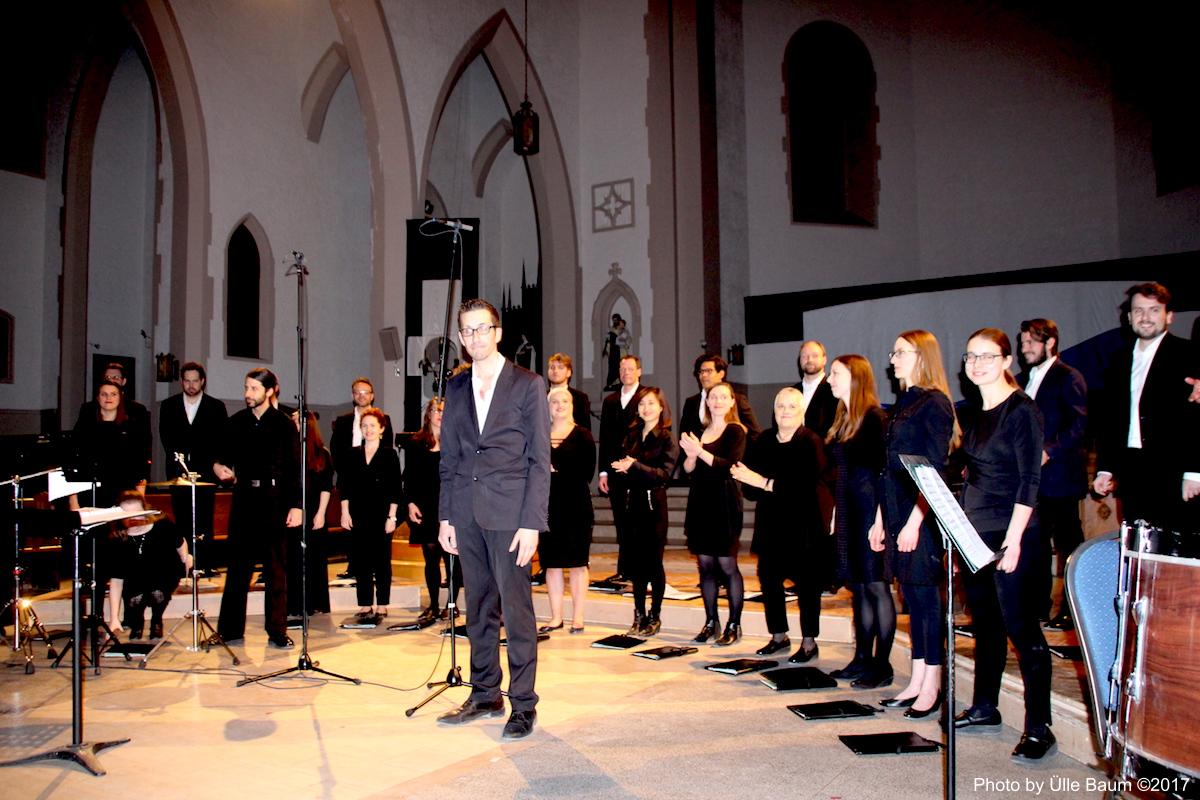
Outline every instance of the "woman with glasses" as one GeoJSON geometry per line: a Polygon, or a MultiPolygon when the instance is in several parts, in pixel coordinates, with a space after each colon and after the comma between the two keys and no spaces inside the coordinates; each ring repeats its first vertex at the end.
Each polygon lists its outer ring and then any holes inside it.
{"type": "Polygon", "coordinates": [[[961,501],[966,515],[987,545],[998,552],[1000,559],[965,577],[965,589],[975,628],[975,680],[972,706],[955,716],[954,725],[961,730],[996,730],[1002,725],[997,701],[1008,649],[1005,634],[1016,651],[1025,692],[1024,732],[1012,756],[1016,761],[1037,762],[1057,748],[1050,727],[1050,655],[1038,620],[1042,575],[1048,560],[1046,543],[1037,526],[1034,511],[1037,500],[1044,443],[1041,416],[1035,402],[1019,390],[1011,371],[1012,349],[1008,335],[996,328],[984,328],[971,335],[963,358],[967,377],[980,391],[981,404],[964,414],[962,448],[966,463],[966,479],[961,501]]]}
{"type": "Polygon", "coordinates": [[[724,381],[711,387],[705,400],[705,427],[699,437],[692,433],[683,433],[680,438],[680,447],[685,456],[684,471],[691,477],[685,517],[685,534],[690,552],[696,555],[707,622],[693,640],[701,644],[716,636],[715,646],[730,646],[741,638],[741,616],[744,592],[743,580],[737,562],[743,514],[742,497],[738,482],[730,474],[730,467],[742,459],[746,444],[746,429],[739,420],[732,386],[724,381]],[[721,584],[726,587],[729,604],[729,618],[723,632],[718,635],[720,628],[717,610],[718,591],[721,584]]]}
{"type": "Polygon", "coordinates": [[[661,628],[660,613],[666,585],[664,554],[668,529],[667,488],[678,459],[679,447],[671,433],[671,413],[662,389],[648,386],[638,403],[637,411],[640,421],[627,436],[624,447],[625,457],[611,463],[611,469],[626,476],[626,502],[630,533],[628,545],[628,576],[632,582],[635,611],[629,635],[655,636],[661,628]],[[651,594],[651,605],[648,613],[645,606],[647,584],[651,594]]]}
{"type": "Polygon", "coordinates": [[[886,433],[886,464],[883,474],[883,516],[886,532],[873,528],[870,535],[872,549],[885,552],[890,575],[899,581],[910,612],[910,636],[912,644],[912,664],[910,682],[897,696],[879,701],[886,708],[906,708],[905,717],[921,719],[933,715],[942,703],[943,626],[943,604],[940,592],[944,569],[942,541],[931,514],[899,457],[903,454],[923,456],[936,468],[944,471],[953,440],[955,445],[957,425],[939,344],[932,333],[920,329],[902,332],[895,342],[889,359],[902,392],[890,412],[886,433]]]}

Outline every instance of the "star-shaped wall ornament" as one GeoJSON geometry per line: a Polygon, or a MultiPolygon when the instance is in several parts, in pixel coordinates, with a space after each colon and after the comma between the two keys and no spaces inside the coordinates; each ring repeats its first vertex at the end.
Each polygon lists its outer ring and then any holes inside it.
{"type": "Polygon", "coordinates": [[[634,203],[633,199],[634,189],[633,179],[620,180],[592,185],[593,233],[635,226],[634,203]]]}

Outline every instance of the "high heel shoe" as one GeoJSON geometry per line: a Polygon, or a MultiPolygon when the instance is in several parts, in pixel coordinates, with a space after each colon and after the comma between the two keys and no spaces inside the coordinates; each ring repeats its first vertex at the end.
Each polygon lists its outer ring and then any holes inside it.
{"type": "Polygon", "coordinates": [[[645,617],[643,614],[635,611],[632,623],[630,627],[626,632],[625,636],[637,636],[641,635],[642,627],[644,623],[645,617]]]}
{"type": "Polygon", "coordinates": [[[915,703],[916,696],[906,698],[901,698],[895,697],[879,699],[878,703],[885,708],[894,709],[903,708],[908,709],[915,703]]]}
{"type": "Polygon", "coordinates": [[[905,717],[911,719],[922,719],[930,717],[940,709],[942,702],[942,694],[939,692],[932,706],[927,709],[919,710],[914,707],[908,708],[904,713],[905,717]]]}
{"type": "Polygon", "coordinates": [[[742,635],[741,624],[731,622],[726,624],[724,631],[719,638],[714,641],[714,646],[724,647],[729,646],[740,640],[742,635]]]}
{"type": "Polygon", "coordinates": [[[697,643],[704,643],[716,635],[719,628],[719,621],[715,619],[709,619],[705,624],[699,633],[694,637],[693,641],[697,643]]]}
{"type": "Polygon", "coordinates": [[[661,629],[661,621],[659,615],[655,614],[649,614],[643,620],[640,629],[640,635],[646,637],[656,636],[661,629]]]}

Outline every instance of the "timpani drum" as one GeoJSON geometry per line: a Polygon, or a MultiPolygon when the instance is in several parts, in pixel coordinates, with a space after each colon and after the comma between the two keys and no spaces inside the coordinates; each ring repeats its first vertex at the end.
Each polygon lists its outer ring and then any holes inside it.
{"type": "Polygon", "coordinates": [[[1110,720],[1123,787],[1129,794],[1144,798],[1200,797],[1200,534],[1178,533],[1153,527],[1140,521],[1122,527],[1121,569],[1118,601],[1119,621],[1116,686],[1119,698],[1110,720]]]}

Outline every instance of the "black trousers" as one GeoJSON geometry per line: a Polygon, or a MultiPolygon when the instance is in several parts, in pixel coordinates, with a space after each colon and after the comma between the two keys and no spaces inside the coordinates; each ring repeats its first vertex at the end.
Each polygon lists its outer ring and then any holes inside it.
{"type": "Polygon", "coordinates": [[[651,598],[650,613],[655,616],[660,614],[666,583],[664,561],[666,538],[666,508],[656,510],[640,509],[627,512],[627,521],[630,531],[625,548],[625,567],[621,572],[632,581],[635,611],[640,615],[646,614],[645,599],[648,585],[651,598]]]}
{"type": "Polygon", "coordinates": [[[265,579],[265,630],[270,637],[286,636],[287,577],[287,538],[286,517],[288,510],[280,503],[277,492],[272,488],[239,487],[233,492],[229,536],[229,565],[220,607],[217,631],[226,640],[242,638],[245,632],[247,597],[254,566],[261,558],[265,579]]]}
{"type": "Polygon", "coordinates": [[[911,658],[924,660],[929,666],[941,666],[944,662],[945,640],[945,604],[940,586],[932,584],[918,584],[901,582],[901,591],[908,608],[910,622],[911,658]]]}
{"type": "Polygon", "coordinates": [[[537,705],[538,697],[534,690],[537,664],[537,625],[532,602],[529,565],[520,568],[516,564],[516,552],[508,552],[515,531],[482,530],[473,520],[468,524],[456,527],[456,537],[466,590],[468,634],[471,646],[471,700],[480,703],[490,703],[500,699],[502,673],[499,655],[499,634],[502,610],[507,642],[507,657],[509,669],[509,700],[513,710],[531,710],[537,705]]]}
{"type": "Polygon", "coordinates": [[[384,606],[389,604],[392,578],[391,567],[391,553],[392,537],[378,524],[368,524],[364,521],[361,526],[356,525],[352,531],[352,544],[353,554],[351,562],[356,584],[356,593],[357,601],[360,606],[370,606],[374,597],[375,605],[384,606]]]}
{"type": "MultiPolygon", "coordinates": [[[[1037,510],[1038,523],[1045,541],[1053,542],[1053,548],[1043,547],[1046,559],[1041,568],[1044,590],[1042,594],[1046,599],[1046,605],[1039,610],[1041,614],[1048,615],[1052,602],[1053,576],[1062,574],[1067,559],[1084,540],[1079,509],[1079,498],[1039,496],[1037,510]],[[1052,564],[1055,552],[1058,556],[1058,565],[1052,564]]],[[[1064,587],[1064,594],[1061,611],[1065,613],[1068,608],[1064,587]]]]}
{"type": "Polygon", "coordinates": [[[784,588],[784,580],[792,580],[798,594],[801,636],[815,638],[819,636],[820,629],[821,596],[829,571],[810,566],[806,568],[799,559],[768,555],[759,557],[757,571],[763,596],[765,614],[768,630],[772,634],[788,632],[789,628],[786,616],[786,594],[784,588]]]}
{"type": "MultiPolygon", "coordinates": [[[[1044,535],[1035,528],[1026,530],[1022,538],[1021,551],[1016,570],[1011,573],[999,572],[993,563],[973,575],[964,575],[967,601],[971,610],[975,633],[975,676],[973,706],[985,712],[997,708],[1000,687],[1008,652],[1007,640],[1011,640],[1016,652],[1025,690],[1025,731],[1037,733],[1050,725],[1051,668],[1050,655],[1039,621],[1039,611],[1044,602],[1042,572],[1046,564],[1044,535]]],[[[1005,532],[980,532],[984,540],[994,549],[999,549],[1005,532]]]]}

